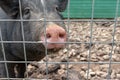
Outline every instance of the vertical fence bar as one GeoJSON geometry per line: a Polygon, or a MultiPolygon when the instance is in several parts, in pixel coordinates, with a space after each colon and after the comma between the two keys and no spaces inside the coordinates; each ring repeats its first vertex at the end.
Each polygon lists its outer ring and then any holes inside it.
{"type": "MultiPolygon", "coordinates": [[[[23,17],[22,12],[22,4],[21,0],[19,0],[19,5],[20,17],[21,30],[22,32],[23,44],[24,55],[25,61],[25,65],[27,68],[27,59],[25,46],[25,39],[24,30],[23,19],[22,15],[23,17]]],[[[27,77],[28,79],[28,73],[26,73],[27,77]]]]}
{"type": "Polygon", "coordinates": [[[91,54],[91,50],[92,40],[93,28],[93,24],[94,12],[94,8],[95,0],[92,0],[92,9],[91,9],[92,11],[91,14],[92,12],[91,17],[90,25],[91,23],[90,28],[90,38],[89,49],[89,53],[87,61],[88,59],[88,67],[87,76],[87,80],[89,79],[89,72],[90,66],[91,62],[90,64],[91,54]]]}
{"type": "MultiPolygon", "coordinates": [[[[45,45],[47,45],[48,44],[46,34],[46,28],[47,20],[46,22],[47,18],[46,20],[47,16],[47,13],[46,4],[44,0],[41,0],[42,5],[43,9],[44,17],[44,29],[45,41],[45,45]]],[[[48,80],[48,76],[47,78],[48,72],[48,55],[47,48],[45,46],[45,50],[46,60],[46,79],[48,80]]]]}
{"type": "Polygon", "coordinates": [[[5,63],[6,64],[2,63],[5,65],[6,74],[8,79],[9,79],[9,74],[7,64],[6,60],[7,62],[6,58],[4,46],[3,41],[1,29],[1,26],[0,28],[0,32],[1,44],[2,51],[1,55],[3,52],[3,56],[5,63]]]}
{"type": "MultiPolygon", "coordinates": [[[[70,22],[70,0],[68,0],[68,2],[67,9],[68,7],[67,16],[68,14],[67,21],[67,40],[68,38],[67,42],[69,42],[69,38],[70,34],[69,36],[70,31],[69,33],[70,27],[69,28],[70,22]]],[[[67,64],[66,68],[67,66],[67,71],[66,76],[68,80],[68,77],[69,73],[68,75],[69,71],[68,69],[69,63],[69,54],[68,52],[66,59],[67,59],[66,66],[67,64]]],[[[69,50],[69,47],[66,48],[69,50]]],[[[67,45],[69,45],[68,43],[67,45]]]]}
{"type": "Polygon", "coordinates": [[[115,35],[117,23],[118,14],[119,6],[120,1],[118,0],[117,0],[116,5],[116,10],[114,23],[114,27],[112,35],[113,35],[112,40],[112,48],[110,53],[109,54],[110,58],[109,59],[109,65],[107,73],[108,73],[107,78],[107,80],[111,79],[110,75],[111,73],[111,68],[112,62],[111,64],[112,60],[112,53],[114,49],[114,45],[115,41],[114,43],[115,39],[115,35]]]}

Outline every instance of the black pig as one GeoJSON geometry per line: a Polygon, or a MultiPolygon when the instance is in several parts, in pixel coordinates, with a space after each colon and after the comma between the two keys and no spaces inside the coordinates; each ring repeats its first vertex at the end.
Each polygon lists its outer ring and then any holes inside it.
{"type": "MultiPolygon", "coordinates": [[[[48,51],[57,50],[64,47],[65,44],[49,43],[46,44],[45,42],[60,42],[64,43],[66,40],[66,29],[63,22],[58,22],[50,21],[52,22],[37,21],[0,21],[0,39],[4,41],[24,41],[40,41],[43,43],[25,43],[25,48],[23,45],[24,45],[22,42],[16,42],[12,43],[12,42],[7,43],[7,42],[0,45],[0,61],[4,61],[4,54],[7,61],[16,61],[16,63],[7,63],[7,66],[10,79],[11,78],[17,77],[21,78],[24,77],[24,73],[26,68],[24,63],[17,63],[17,61],[25,61],[25,57],[24,52],[25,49],[27,61],[39,60],[43,58],[45,55],[45,49],[46,47],[48,51]],[[15,74],[14,68],[17,64],[17,68],[16,68],[18,73],[16,77],[15,74]],[[3,53],[4,51],[5,53],[5,54],[3,53]],[[23,24],[23,28],[22,26],[23,24]],[[46,25],[46,29],[45,27],[46,25]],[[46,31],[46,35],[45,33],[46,31]],[[4,50],[3,48],[4,46],[4,50]]],[[[62,20],[62,17],[60,13],[61,12],[65,10],[68,0],[19,0],[0,0],[0,8],[1,6],[0,13],[0,18],[1,20],[3,19],[22,20],[20,19],[27,20],[31,20],[29,19],[36,20],[40,19],[43,20],[62,20]],[[22,13],[22,15],[19,14],[22,13]],[[21,10],[20,8],[21,5],[21,10]]],[[[0,62],[0,77],[3,78],[7,77],[6,74],[5,63],[0,62]]]]}

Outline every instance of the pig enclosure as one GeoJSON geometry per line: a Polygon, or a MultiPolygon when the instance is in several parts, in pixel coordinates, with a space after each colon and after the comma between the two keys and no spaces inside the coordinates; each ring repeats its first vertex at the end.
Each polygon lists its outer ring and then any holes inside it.
{"type": "MultiPolygon", "coordinates": [[[[120,22],[115,23],[113,19],[93,19],[96,21],[93,21],[92,26],[92,41],[90,45],[89,41],[90,43],[91,24],[90,20],[87,19],[88,21],[79,19],[79,22],[77,18],[77,20],[74,20],[69,23],[69,41],[65,49],[60,50],[59,52],[53,53],[52,53],[46,57],[41,61],[37,63],[38,62],[34,62],[29,65],[27,70],[30,78],[37,78],[46,79],[47,76],[49,80],[49,79],[54,80],[67,80],[65,79],[72,80],[100,80],[104,79],[119,80],[120,78],[119,73],[120,75],[120,67],[119,69],[120,63],[120,46],[119,42],[120,40],[119,36],[120,32],[120,22]],[[114,43],[114,45],[112,41],[113,39],[113,32],[114,34],[114,43]],[[48,71],[48,75],[45,74],[46,70],[48,71]],[[114,33],[114,29],[115,29],[115,33],[114,33]],[[47,63],[44,62],[48,61],[47,62],[47,63]],[[116,25],[116,29],[115,27],[116,25]]],[[[119,21],[119,18],[116,19],[119,21]]]]}
{"type": "MultiPolygon", "coordinates": [[[[94,1],[96,0],[93,0],[92,9],[92,14],[90,19],[70,19],[69,16],[69,10],[68,13],[68,18],[67,18],[61,21],[64,21],[67,28],[68,37],[67,35],[68,40],[67,40],[65,48],[60,50],[60,51],[48,53],[47,48],[46,51],[46,57],[41,60],[37,62],[38,61],[0,61],[0,63],[26,63],[27,69],[26,68],[25,78],[22,80],[26,79],[24,80],[101,80],[105,79],[118,80],[120,79],[120,33],[120,19],[118,15],[118,10],[120,10],[118,7],[119,5],[120,7],[120,0],[117,0],[116,13],[115,18],[111,19],[94,19],[94,1]],[[31,63],[28,65],[27,67],[27,63],[31,63]]],[[[0,44],[1,42],[3,54],[5,54],[4,51],[4,43],[19,43],[19,40],[18,42],[14,41],[3,41],[1,38],[0,44]]],[[[25,47],[25,43],[39,43],[41,42],[36,42],[22,41],[24,49],[25,47]]],[[[0,19],[0,21],[13,21],[15,20],[4,19],[0,19]]],[[[24,19],[20,19],[21,23],[23,23],[24,19]]],[[[17,78],[15,79],[17,80],[21,80],[23,79],[17,78]]],[[[45,20],[45,22],[49,22],[49,20],[45,20]]],[[[8,77],[7,79],[13,79],[8,77]]],[[[6,79],[4,78],[0,78],[1,79],[6,79]]],[[[56,20],[54,21],[58,21],[60,20],[56,20]]],[[[2,37],[1,34],[0,37],[2,37]]],[[[26,54],[26,53],[27,52],[23,53],[26,54]]],[[[68,6],[69,8],[69,3],[68,6]]]]}

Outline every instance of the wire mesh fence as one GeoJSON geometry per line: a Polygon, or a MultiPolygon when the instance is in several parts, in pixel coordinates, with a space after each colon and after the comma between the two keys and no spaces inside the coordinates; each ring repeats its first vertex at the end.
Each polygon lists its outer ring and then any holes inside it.
{"type": "MultiPolygon", "coordinates": [[[[49,0],[51,1],[45,0],[1,0],[0,5],[2,9],[0,11],[1,15],[0,16],[0,52],[0,80],[38,80],[75,80],[99,80],[103,79],[112,80],[119,80],[120,78],[120,68],[119,70],[120,62],[120,19],[118,15],[120,3],[120,0],[116,0],[116,4],[115,17],[112,19],[95,19],[94,15],[95,1],[97,0],[92,0],[91,14],[91,18],[89,19],[71,19],[70,16],[70,5],[71,7],[70,1],[72,0],[68,0],[67,9],[67,18],[63,20],[60,15],[60,11],[56,12],[56,7],[58,8],[57,4],[60,0],[49,0]],[[55,29],[49,31],[54,33],[54,36],[59,31],[58,27],[56,29],[56,26],[63,26],[65,22],[66,29],[67,39],[65,42],[60,40],[56,42],[56,35],[53,39],[55,39],[54,41],[49,42],[49,37],[51,37],[51,35],[47,35],[48,31],[48,26],[52,24],[51,23],[56,25],[51,26],[55,29]],[[49,50],[46,46],[46,45],[50,44],[54,45],[55,44],[65,44],[65,47],[61,49],[56,51],[56,49],[49,50]],[[43,33],[45,38],[44,41],[44,45],[41,36],[42,32],[43,33]],[[24,78],[21,77],[22,73],[24,76],[24,78]],[[14,76],[16,76],[19,78],[14,78],[14,76]],[[43,27],[38,27],[38,26],[42,26],[43,27]],[[26,70],[25,72],[24,74],[24,70],[26,70]],[[55,7],[55,12],[54,10],[55,7]],[[56,33],[53,32],[55,31],[56,33]]],[[[60,32],[62,29],[60,28],[60,32]]]]}

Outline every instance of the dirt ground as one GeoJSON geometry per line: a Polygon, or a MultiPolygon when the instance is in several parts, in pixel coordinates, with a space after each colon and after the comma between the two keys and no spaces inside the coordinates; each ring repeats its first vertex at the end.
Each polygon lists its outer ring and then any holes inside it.
{"type": "Polygon", "coordinates": [[[34,80],[34,78],[38,79],[49,80],[104,80],[108,79],[115,80],[120,80],[120,22],[115,23],[113,20],[113,22],[108,19],[105,19],[108,21],[103,20],[105,21],[98,21],[92,22],[86,21],[88,22],[80,21],[71,22],[73,21],[68,22],[66,22],[67,28],[69,28],[68,33],[69,33],[68,42],[65,48],[60,50],[61,51],[51,53],[51,55],[49,55],[42,60],[38,62],[34,62],[28,66],[26,74],[28,71],[28,77],[33,79],[34,80]],[[116,28],[115,26],[116,24],[116,28]],[[91,32],[92,30],[92,34],[91,32]]]}

